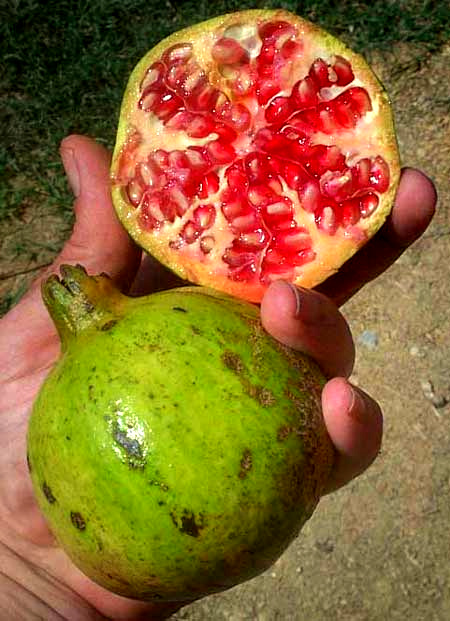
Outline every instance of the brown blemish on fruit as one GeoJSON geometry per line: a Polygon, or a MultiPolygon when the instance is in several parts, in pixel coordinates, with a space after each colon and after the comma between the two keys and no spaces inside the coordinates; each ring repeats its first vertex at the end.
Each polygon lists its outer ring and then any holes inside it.
{"type": "Polygon", "coordinates": [[[107,331],[111,330],[117,323],[117,320],[115,319],[111,319],[113,320],[108,321],[101,326],[100,330],[104,332],[107,331]]]}
{"type": "MultiPolygon", "coordinates": [[[[300,387],[296,381],[289,379],[286,387],[284,391],[284,394],[294,407],[292,408],[294,416],[296,414],[302,416],[307,412],[315,413],[321,411],[321,390],[322,386],[319,382],[313,383],[313,380],[306,373],[302,374],[304,381],[303,385],[300,387]]],[[[304,423],[308,422],[305,419],[304,423]]]]}
{"type": "Polygon", "coordinates": [[[270,406],[274,404],[276,400],[273,394],[269,389],[259,386],[251,386],[251,396],[254,396],[261,406],[266,407],[270,406]]]}
{"type": "MultiPolygon", "coordinates": [[[[315,364],[311,359],[306,357],[304,354],[294,350],[283,344],[278,341],[274,341],[277,348],[288,360],[290,366],[297,370],[301,371],[302,376],[309,376],[311,366],[315,364]]],[[[315,367],[318,369],[318,366],[315,367]]]]}
{"type": "Polygon", "coordinates": [[[168,485],[163,482],[156,480],[150,480],[149,483],[149,485],[159,487],[161,491],[167,492],[170,489],[168,485]]]}
{"type": "Polygon", "coordinates": [[[107,575],[107,577],[115,582],[126,586],[130,586],[130,582],[129,582],[121,576],[121,575],[108,572],[106,575],[107,575]]]}
{"type": "Polygon", "coordinates": [[[179,517],[174,510],[170,514],[173,523],[180,532],[195,538],[199,537],[201,532],[205,525],[204,515],[200,512],[197,516],[192,512],[184,509],[179,517]]]}
{"type": "Polygon", "coordinates": [[[278,429],[277,434],[277,440],[280,442],[284,441],[291,434],[293,430],[293,427],[287,425],[283,425],[278,429]]]}
{"type": "Polygon", "coordinates": [[[252,454],[249,449],[245,449],[242,456],[240,463],[240,470],[238,475],[240,479],[244,479],[252,468],[253,463],[252,460],[252,454]]]}
{"type": "Polygon", "coordinates": [[[72,524],[79,530],[83,532],[86,528],[86,522],[82,515],[78,512],[71,512],[70,515],[72,524]]]}
{"type": "Polygon", "coordinates": [[[305,519],[311,515],[322,493],[330,473],[335,454],[324,425],[316,424],[286,426],[278,429],[278,437],[280,441],[284,440],[291,434],[297,436],[302,444],[296,461],[287,463],[283,473],[278,477],[278,485],[285,509],[295,508],[297,503],[303,506],[305,519]]]}
{"type": "Polygon", "coordinates": [[[251,347],[252,357],[253,364],[254,364],[256,369],[264,369],[264,364],[265,362],[262,344],[263,344],[266,337],[267,336],[262,334],[261,326],[256,325],[252,325],[250,334],[249,341],[251,347]]]}
{"type": "Polygon", "coordinates": [[[188,312],[185,308],[177,306],[173,306],[175,307],[172,307],[172,310],[181,312],[186,313],[188,312]]]}
{"type": "Polygon", "coordinates": [[[227,350],[222,353],[222,360],[226,367],[238,374],[242,374],[245,369],[244,365],[239,355],[233,352],[227,350]]]}
{"type": "Polygon", "coordinates": [[[225,365],[228,368],[236,374],[242,385],[244,390],[250,397],[254,399],[263,407],[273,406],[276,400],[272,392],[265,387],[254,385],[245,376],[246,369],[240,356],[234,352],[227,350],[225,350],[222,355],[222,361],[225,365]]]}
{"type": "Polygon", "coordinates": [[[52,504],[56,502],[56,498],[53,494],[51,489],[45,481],[42,486],[42,490],[47,500],[50,504],[52,504]]]}
{"type": "Polygon", "coordinates": [[[312,473],[308,463],[304,463],[297,461],[290,464],[288,468],[286,468],[285,473],[279,477],[279,487],[281,498],[286,510],[299,506],[300,501],[304,498],[308,498],[308,495],[304,493],[306,488],[311,481],[312,473]]]}
{"type": "Polygon", "coordinates": [[[29,454],[27,452],[26,459],[27,463],[27,467],[30,474],[32,472],[32,468],[29,454]]]}
{"type": "Polygon", "coordinates": [[[141,343],[137,342],[136,345],[140,349],[144,349],[149,353],[153,353],[159,351],[163,349],[160,344],[154,343],[141,343]]]}
{"type": "Polygon", "coordinates": [[[85,298],[83,298],[82,303],[84,309],[87,314],[91,314],[95,312],[96,308],[95,308],[94,304],[87,299],[85,298]]]}
{"type": "Polygon", "coordinates": [[[196,336],[202,335],[202,331],[196,326],[195,325],[191,325],[191,329],[194,335],[198,335],[196,336]]]}
{"type": "Polygon", "coordinates": [[[307,430],[307,428],[300,425],[284,425],[278,428],[277,435],[277,441],[282,442],[286,440],[290,436],[296,436],[301,439],[302,445],[302,449],[304,454],[309,454],[314,450],[316,443],[314,434],[307,430]]]}

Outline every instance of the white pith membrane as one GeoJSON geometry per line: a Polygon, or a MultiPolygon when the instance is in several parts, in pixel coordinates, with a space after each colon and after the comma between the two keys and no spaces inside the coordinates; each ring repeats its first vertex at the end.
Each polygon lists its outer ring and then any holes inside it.
{"type": "Polygon", "coordinates": [[[154,255],[190,281],[210,285],[258,301],[267,285],[274,279],[283,278],[312,287],[340,266],[370,235],[384,200],[392,201],[390,170],[396,162],[391,138],[386,140],[386,97],[374,78],[367,80],[367,65],[361,71],[352,57],[344,58],[304,26],[275,20],[256,23],[238,23],[211,32],[206,30],[190,40],[173,45],[144,69],[131,106],[127,108],[127,131],[113,179],[113,193],[120,191],[120,217],[131,234],[154,255]]]}

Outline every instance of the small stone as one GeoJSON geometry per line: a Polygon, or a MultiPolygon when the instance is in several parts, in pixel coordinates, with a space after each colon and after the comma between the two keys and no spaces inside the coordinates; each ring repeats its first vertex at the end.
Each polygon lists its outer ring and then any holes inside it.
{"type": "Polygon", "coordinates": [[[433,383],[429,380],[421,380],[421,387],[424,397],[429,401],[430,401],[435,408],[439,409],[444,407],[448,404],[449,400],[447,396],[440,394],[436,394],[433,383]]]}
{"type": "Polygon", "coordinates": [[[449,400],[446,396],[442,395],[434,395],[432,399],[432,403],[435,408],[439,409],[444,407],[448,404],[449,400]]]}
{"type": "Polygon", "coordinates": [[[364,346],[371,350],[375,350],[377,347],[379,342],[377,333],[373,331],[369,330],[364,330],[359,337],[358,340],[359,343],[364,346]]]}
{"type": "Polygon", "coordinates": [[[429,380],[422,380],[421,383],[421,388],[424,395],[427,399],[431,400],[431,399],[434,394],[434,388],[432,382],[429,380]]]}
{"type": "Polygon", "coordinates": [[[326,554],[331,554],[334,550],[334,542],[329,538],[326,539],[322,541],[316,541],[316,548],[320,551],[326,554]]]}

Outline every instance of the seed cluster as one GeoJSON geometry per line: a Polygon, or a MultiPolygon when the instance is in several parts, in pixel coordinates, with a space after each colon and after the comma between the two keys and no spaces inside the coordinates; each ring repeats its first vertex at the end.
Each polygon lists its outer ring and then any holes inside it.
{"type": "Polygon", "coordinates": [[[140,110],[156,116],[168,130],[184,132],[193,141],[187,148],[169,151],[158,148],[137,164],[125,190],[128,202],[139,211],[139,225],[150,233],[172,223],[174,234],[169,246],[176,250],[190,246],[206,256],[216,245],[218,209],[228,225],[234,239],[221,255],[231,279],[245,281],[259,278],[264,284],[278,277],[292,278],[296,268],[315,259],[316,254],[308,226],[298,224],[298,209],[310,214],[310,223],[331,237],[339,230],[357,226],[359,221],[370,216],[378,208],[379,196],[389,188],[389,167],[381,156],[364,157],[350,165],[338,146],[317,143],[317,134],[331,135],[354,131],[358,124],[373,108],[366,89],[350,84],[355,80],[351,64],[342,56],[335,56],[328,62],[321,58],[314,60],[307,73],[285,93],[285,76],[304,50],[295,26],[281,20],[260,23],[257,33],[257,43],[224,33],[212,47],[212,59],[219,76],[221,89],[214,84],[198,63],[191,43],[180,43],[166,50],[159,60],[150,66],[141,84],[140,110]]]}

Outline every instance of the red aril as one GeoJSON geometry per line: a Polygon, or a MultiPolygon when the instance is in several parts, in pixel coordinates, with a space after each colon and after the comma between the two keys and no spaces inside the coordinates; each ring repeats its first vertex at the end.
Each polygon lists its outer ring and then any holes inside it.
{"type": "Polygon", "coordinates": [[[238,63],[244,63],[249,61],[249,56],[247,51],[241,46],[239,42],[232,38],[227,38],[223,37],[217,40],[212,49],[212,56],[213,60],[222,65],[232,65],[238,63]]]}
{"type": "Polygon", "coordinates": [[[124,98],[112,167],[112,196],[119,218],[137,243],[183,278],[253,301],[259,302],[269,282],[284,277],[301,286],[313,287],[331,275],[381,227],[392,206],[399,178],[399,160],[388,96],[365,61],[334,37],[310,23],[286,11],[252,10],[223,16],[183,30],[162,41],[142,59],[133,72],[124,98]]]}
{"type": "Polygon", "coordinates": [[[313,107],[317,106],[318,100],[318,94],[315,82],[314,82],[310,76],[308,76],[298,81],[293,87],[291,96],[293,100],[293,104],[299,109],[313,107]]]}

